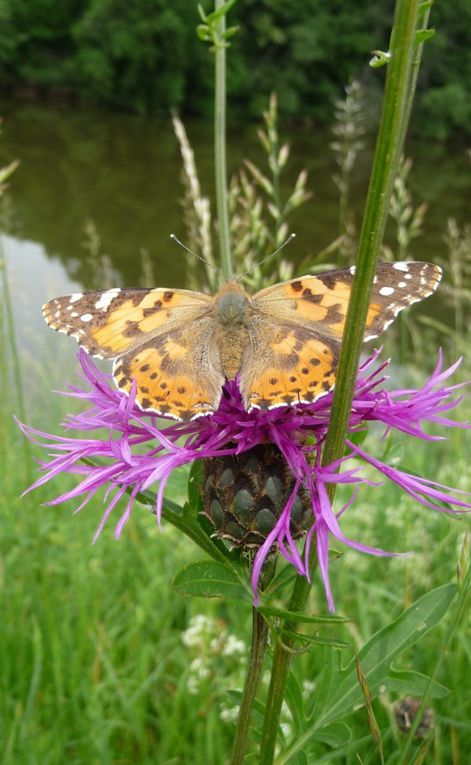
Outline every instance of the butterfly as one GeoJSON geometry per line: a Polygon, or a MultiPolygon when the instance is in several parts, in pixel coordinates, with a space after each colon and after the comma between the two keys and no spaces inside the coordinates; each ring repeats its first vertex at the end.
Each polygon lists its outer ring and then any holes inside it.
{"type": "MultiPolygon", "coordinates": [[[[53,299],[43,307],[43,315],[50,328],[73,336],[91,356],[113,359],[113,378],[118,388],[128,395],[135,388],[136,402],[143,411],[184,421],[211,414],[217,410],[225,380],[237,379],[244,404],[248,411],[314,402],[334,388],[341,343],[355,267],[292,279],[263,289],[252,296],[236,281],[228,281],[214,296],[182,289],[112,289],[79,293],[53,299]]],[[[437,265],[421,262],[379,263],[375,277],[367,317],[365,341],[376,338],[384,332],[401,310],[433,293],[441,279],[441,270],[437,265]]]]}

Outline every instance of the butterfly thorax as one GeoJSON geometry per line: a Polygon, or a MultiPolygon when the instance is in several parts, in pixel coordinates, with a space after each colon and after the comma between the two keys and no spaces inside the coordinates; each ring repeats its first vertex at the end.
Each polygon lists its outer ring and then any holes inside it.
{"type": "Polygon", "coordinates": [[[216,340],[224,373],[228,379],[234,379],[240,371],[243,353],[248,341],[248,331],[247,327],[251,310],[251,300],[249,295],[241,286],[234,282],[228,282],[220,290],[215,297],[216,321],[217,321],[216,340]]]}
{"type": "Polygon", "coordinates": [[[218,323],[227,328],[232,327],[246,325],[250,309],[250,297],[246,291],[238,284],[234,282],[227,282],[219,291],[215,296],[216,315],[218,323]]]}

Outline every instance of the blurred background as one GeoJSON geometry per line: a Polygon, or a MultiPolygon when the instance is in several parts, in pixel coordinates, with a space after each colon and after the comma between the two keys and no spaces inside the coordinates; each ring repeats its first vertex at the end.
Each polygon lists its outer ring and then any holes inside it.
{"type": "MultiPolygon", "coordinates": [[[[75,519],[73,502],[57,509],[39,506],[74,483],[66,478],[20,500],[20,494],[36,475],[34,456],[40,456],[20,435],[11,415],[52,433],[75,403],[50,393],[76,381],[75,341],[50,331],[41,320],[41,303],[62,293],[115,286],[211,287],[203,266],[168,239],[172,232],[201,254],[215,256],[212,129],[213,57],[196,37],[197,8],[186,0],[63,0],[0,0],[0,168],[20,160],[1,195],[0,464],[0,743],[4,764],[224,762],[237,705],[226,690],[238,687],[249,616],[240,605],[175,600],[170,580],[196,551],[170,528],[159,531],[144,510],[137,509],[119,543],[108,528],[94,547],[90,543],[103,509],[96,503],[75,519]],[[186,643],[181,636],[190,623],[194,629],[186,643]],[[226,635],[213,651],[215,636],[226,635]]],[[[254,273],[251,286],[298,273],[349,265],[353,261],[370,167],[385,71],[368,66],[374,49],[387,50],[393,2],[238,0],[228,20],[241,26],[228,51],[228,163],[233,246],[241,269],[273,251],[290,230],[298,235],[277,261],[254,273]],[[282,163],[272,160],[286,142],[291,148],[282,163]]],[[[393,381],[420,385],[434,366],[439,345],[449,361],[468,353],[460,379],[469,378],[471,274],[470,156],[471,136],[471,7],[468,0],[441,0],[431,13],[436,35],[426,44],[406,153],[393,194],[383,258],[431,260],[444,266],[445,278],[437,296],[414,308],[388,334],[386,351],[393,355],[393,381]]],[[[371,560],[347,552],[348,567],[333,569],[334,586],[342,611],[354,617],[359,630],[349,637],[359,643],[415,597],[452,577],[462,537],[462,524],[411,510],[390,491],[375,515],[365,502],[345,524],[346,532],[388,549],[417,549],[419,564],[371,560]]],[[[438,705],[434,763],[463,765],[457,754],[471,743],[469,696],[460,683],[470,652],[469,635],[447,668],[454,696],[438,705]]],[[[459,432],[444,446],[429,444],[408,454],[396,443],[391,453],[427,476],[469,488],[469,439],[459,432]]],[[[426,659],[439,649],[440,636],[432,636],[417,666],[431,673],[426,659]]],[[[174,500],[185,498],[187,476],[183,471],[169,489],[174,500]]],[[[308,656],[299,675],[315,677],[320,658],[308,656]]],[[[312,608],[324,608],[320,589],[312,608]]],[[[389,720],[388,700],[381,714],[389,720]]]]}

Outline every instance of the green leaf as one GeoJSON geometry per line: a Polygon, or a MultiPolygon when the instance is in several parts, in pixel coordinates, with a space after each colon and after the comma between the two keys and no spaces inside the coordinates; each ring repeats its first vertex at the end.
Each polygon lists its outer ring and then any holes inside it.
{"type": "Polygon", "coordinates": [[[312,636],[289,630],[282,630],[282,638],[288,636],[303,643],[329,646],[339,648],[352,648],[350,643],[333,638],[328,638],[318,635],[312,636]]]}
{"type": "Polygon", "coordinates": [[[201,4],[197,4],[197,9],[201,19],[205,22],[207,22],[208,18],[204,9],[201,4]]]}
{"type": "Polygon", "coordinates": [[[222,39],[226,40],[230,39],[236,35],[240,28],[239,26],[233,26],[228,28],[225,32],[222,39]]]}
{"type": "MultiPolygon", "coordinates": [[[[394,621],[375,634],[361,650],[358,657],[373,698],[378,694],[380,687],[390,674],[390,665],[394,658],[415,643],[432,629],[443,617],[456,594],[456,586],[452,583],[433,590],[415,602],[394,621]]],[[[323,710],[318,710],[317,725],[333,722],[352,712],[356,705],[362,702],[362,694],[357,679],[355,663],[353,659],[337,679],[337,687],[334,686],[331,698],[327,700],[323,710]]]]}
{"type": "Polygon", "coordinates": [[[281,591],[291,584],[297,575],[296,569],[290,565],[285,565],[273,578],[264,594],[265,598],[268,594],[269,598],[275,594],[279,595],[281,591]]]}
{"type": "Polygon", "coordinates": [[[419,4],[418,13],[418,20],[419,22],[423,20],[425,16],[425,15],[431,8],[433,4],[433,0],[423,0],[425,1],[419,4]]]}
{"type": "Polygon", "coordinates": [[[427,690],[431,698],[439,699],[447,696],[452,691],[437,681],[433,680],[429,690],[430,677],[415,671],[408,670],[400,671],[395,671],[388,676],[384,682],[385,689],[391,692],[395,692],[403,696],[408,695],[422,697],[427,690]]]}
{"type": "Polygon", "coordinates": [[[201,40],[205,42],[213,40],[212,39],[212,37],[208,27],[203,24],[199,24],[201,25],[197,25],[196,30],[197,37],[201,40]]]}
{"type": "Polygon", "coordinates": [[[242,583],[233,571],[222,563],[215,561],[200,561],[188,564],[175,577],[173,584],[178,593],[184,596],[209,598],[213,597],[242,599],[250,603],[252,599],[251,592],[242,583]]]}
{"type": "Polygon", "coordinates": [[[195,460],[192,464],[190,471],[188,482],[188,502],[192,514],[198,514],[202,509],[203,505],[202,492],[201,488],[203,485],[204,475],[203,460],[195,460]]]}
{"type": "Polygon", "coordinates": [[[298,623],[316,623],[327,624],[336,623],[338,624],[350,621],[350,619],[344,617],[340,617],[332,614],[322,616],[318,615],[311,615],[300,612],[296,612],[277,608],[269,606],[263,606],[258,609],[264,616],[275,617],[285,620],[298,623]]]}
{"type": "Polygon", "coordinates": [[[351,737],[351,730],[346,724],[337,722],[324,727],[316,732],[313,736],[313,738],[326,744],[336,749],[341,746],[345,746],[349,741],[351,737]]]}
{"type": "Polygon", "coordinates": [[[430,29],[419,30],[415,32],[414,41],[416,45],[423,43],[429,39],[435,36],[435,28],[428,28],[430,29]]]}
{"type": "Polygon", "coordinates": [[[229,0],[220,7],[220,8],[214,11],[207,15],[205,19],[210,25],[214,25],[218,21],[229,11],[231,7],[235,4],[236,0],[229,0]]]}
{"type": "MultiPolygon", "coordinates": [[[[155,509],[156,505],[156,493],[149,490],[145,490],[138,493],[135,498],[142,505],[155,509]]],[[[183,516],[184,509],[179,505],[167,499],[164,499],[163,504],[163,516],[171,514],[175,514],[179,516],[183,516]]]]}
{"type": "MultiPolygon", "coordinates": [[[[441,621],[455,596],[457,589],[454,584],[447,584],[431,591],[419,599],[406,610],[394,621],[376,633],[363,647],[357,656],[361,664],[364,677],[373,698],[378,694],[391,674],[390,666],[395,657],[414,644],[441,621]]],[[[278,758],[280,763],[288,762],[288,758],[306,746],[311,737],[316,736],[318,731],[352,713],[358,705],[363,704],[364,700],[357,676],[355,658],[344,668],[341,667],[339,651],[326,651],[325,667],[322,674],[317,695],[319,701],[314,710],[312,718],[316,721],[304,730],[286,752],[278,758]]]]}
{"type": "Polygon", "coordinates": [[[302,730],[304,726],[304,707],[301,687],[293,673],[290,671],[287,678],[285,700],[290,710],[293,720],[294,725],[296,730],[302,730]]]}
{"type": "Polygon", "coordinates": [[[375,50],[372,57],[369,62],[369,66],[372,68],[379,68],[388,64],[391,58],[391,54],[390,51],[385,51],[375,50]]]}

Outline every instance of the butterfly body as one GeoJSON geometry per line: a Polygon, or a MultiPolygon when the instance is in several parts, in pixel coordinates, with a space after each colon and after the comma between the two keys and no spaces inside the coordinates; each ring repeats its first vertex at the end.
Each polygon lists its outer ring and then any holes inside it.
{"type": "MultiPolygon", "coordinates": [[[[73,336],[90,355],[114,359],[113,374],[116,385],[128,395],[134,389],[137,403],[145,411],[186,420],[213,413],[219,404],[225,379],[237,379],[246,408],[266,409],[315,401],[333,389],[354,272],[352,268],[295,279],[271,286],[252,296],[236,281],[227,282],[214,296],[186,290],[154,289],[132,290],[115,288],[111,290],[79,293],[51,300],[43,309],[46,321],[53,329],[73,336]]],[[[428,296],[435,290],[441,275],[439,267],[428,263],[379,263],[367,316],[365,340],[373,339],[385,330],[403,308],[428,296]]]]}

